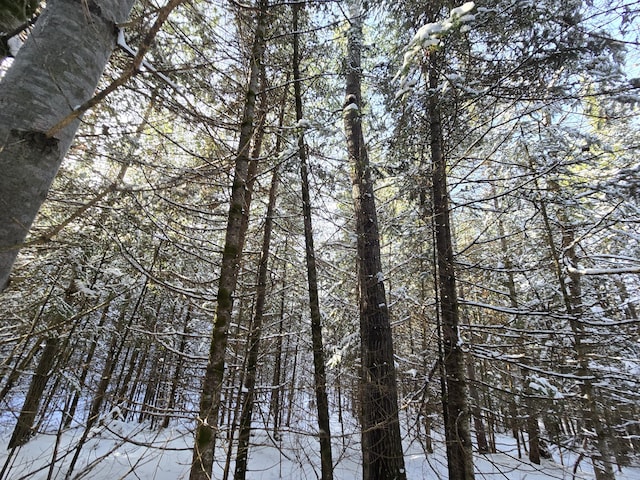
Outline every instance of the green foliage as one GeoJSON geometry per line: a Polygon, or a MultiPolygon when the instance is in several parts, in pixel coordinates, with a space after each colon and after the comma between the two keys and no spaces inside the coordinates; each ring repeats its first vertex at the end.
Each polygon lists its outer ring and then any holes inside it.
{"type": "MultiPolygon", "coordinates": [[[[465,352],[476,371],[477,407],[494,431],[521,430],[527,407],[523,399],[533,370],[544,387],[532,401],[550,439],[564,450],[586,427],[576,372],[575,336],[561,285],[575,269],[580,270],[584,340],[611,430],[632,439],[637,410],[637,337],[638,261],[640,254],[637,89],[625,79],[624,59],[637,54],[631,42],[624,49],[612,18],[623,17],[628,32],[635,16],[618,3],[608,6],[574,0],[480,0],[472,12],[475,18],[437,35],[437,46],[411,41],[422,27],[449,19],[450,8],[416,1],[380,2],[366,22],[362,44],[364,103],[358,112],[365,128],[380,222],[383,274],[395,339],[399,391],[406,418],[402,424],[408,439],[425,442],[430,428],[441,429],[438,357],[438,310],[435,298],[429,102],[437,97],[443,128],[465,352]],[[411,82],[412,95],[399,95],[398,70],[411,82]],[[425,73],[434,66],[437,87],[432,88],[425,73]],[[402,68],[407,47],[413,54],[410,68],[402,68]],[[576,247],[577,263],[567,256],[569,245],[576,247]]],[[[29,356],[46,336],[49,319],[62,319],[66,355],[60,361],[46,417],[54,419],[76,392],[87,405],[91,400],[112,342],[124,346],[116,368],[118,378],[105,399],[105,411],[123,401],[126,418],[156,419],[165,414],[175,423],[193,419],[217,300],[229,304],[231,292],[217,286],[222,255],[236,256],[238,251],[223,248],[233,163],[244,98],[253,11],[214,2],[185,2],[171,16],[146,58],[163,76],[145,69],[83,119],[80,133],[62,167],[15,270],[13,283],[0,302],[3,364],[1,387],[17,400],[28,384],[25,375],[9,383],[11,371],[29,372],[29,356]],[[164,404],[170,384],[177,386],[173,405],[164,404]],[[77,365],[87,365],[89,380],[83,382],[77,365]],[[144,385],[157,396],[137,397],[144,385]]],[[[292,99],[290,4],[271,6],[264,87],[255,93],[264,100],[266,133],[259,164],[226,356],[225,409],[233,413],[255,294],[255,275],[264,219],[268,179],[276,164],[282,172],[267,288],[265,332],[258,374],[264,411],[277,390],[291,404],[283,408],[293,424],[309,424],[310,376],[306,280],[298,179],[297,138],[303,126],[308,146],[312,209],[330,389],[334,410],[358,412],[359,330],[353,210],[342,127],[345,69],[340,60],[348,25],[337,3],[306,4],[300,28],[305,124],[296,124],[292,99]],[[276,356],[282,363],[281,377],[272,384],[276,356]]],[[[155,19],[154,5],[140,1],[125,35],[134,48],[155,19]]],[[[115,53],[101,88],[127,68],[131,59],[121,51],[115,53]]],[[[16,19],[15,4],[4,2],[1,9],[16,19]]],[[[225,440],[228,414],[219,427],[225,440]]],[[[274,418],[263,415],[265,429],[274,418]]],[[[58,427],[43,421],[43,430],[58,427]]]]}

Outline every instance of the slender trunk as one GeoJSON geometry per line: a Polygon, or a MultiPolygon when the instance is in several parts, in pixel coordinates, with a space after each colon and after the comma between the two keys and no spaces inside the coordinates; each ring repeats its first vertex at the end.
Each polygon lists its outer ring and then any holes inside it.
{"type": "MultiPolygon", "coordinates": [[[[588,348],[584,343],[585,333],[580,319],[583,314],[581,283],[580,275],[573,270],[568,272],[568,281],[564,271],[558,250],[556,246],[550,219],[545,201],[539,201],[538,205],[543,221],[555,271],[564,303],[565,309],[570,318],[569,324],[573,334],[573,342],[578,368],[578,375],[582,378],[579,385],[581,392],[580,398],[584,409],[584,417],[586,430],[595,434],[595,443],[598,452],[592,458],[596,480],[615,480],[613,468],[614,461],[609,445],[608,433],[601,419],[596,399],[594,395],[593,376],[589,367],[588,348]]],[[[562,248],[567,260],[571,266],[577,269],[577,256],[575,250],[574,235],[573,230],[564,210],[560,209],[558,213],[558,220],[561,230],[562,248]]],[[[550,180],[549,185],[552,192],[559,193],[559,186],[554,182],[550,180]]],[[[531,169],[534,165],[527,151],[531,169]]],[[[536,180],[535,186],[539,188],[536,180]]]]}
{"type": "MultiPolygon", "coordinates": [[[[468,394],[472,402],[469,408],[475,430],[477,445],[477,449],[479,453],[489,453],[489,446],[487,440],[486,431],[483,418],[480,397],[477,387],[475,367],[475,361],[472,355],[468,355],[466,363],[466,371],[468,379],[468,394]]],[[[468,330],[469,338],[473,338],[474,336],[471,323],[467,315],[466,324],[468,330]]],[[[462,285],[459,288],[460,295],[464,298],[465,294],[462,285]]]]}
{"type": "Polygon", "coordinates": [[[121,355],[122,363],[117,379],[116,385],[114,386],[115,398],[122,403],[126,412],[125,417],[133,417],[137,402],[137,397],[141,382],[142,372],[146,359],[146,355],[147,349],[143,346],[142,341],[138,340],[135,344],[127,348],[125,352],[121,355]]]}
{"type": "MultiPolygon", "coordinates": [[[[521,392],[523,396],[523,401],[527,415],[525,424],[529,443],[529,460],[533,463],[540,464],[540,431],[538,423],[537,407],[536,406],[537,402],[529,385],[530,381],[526,371],[520,367],[520,377],[523,383],[521,392]]],[[[514,310],[518,309],[519,304],[518,300],[515,280],[513,270],[513,264],[509,251],[505,229],[501,219],[498,219],[497,224],[498,233],[502,254],[502,258],[507,277],[506,282],[510,304],[514,310]]],[[[521,319],[516,317],[515,322],[516,327],[524,330],[525,328],[521,319]]],[[[497,196],[494,196],[494,206],[496,211],[500,211],[498,200],[497,196]]],[[[520,456],[520,448],[519,427],[516,433],[516,437],[518,444],[518,451],[520,456]]],[[[531,356],[525,353],[522,360],[523,363],[528,363],[527,359],[531,356]]],[[[517,408],[514,401],[510,400],[513,404],[512,411],[517,413],[517,408]]],[[[517,425],[517,420],[514,419],[514,425],[517,425]]]]}
{"type": "Polygon", "coordinates": [[[469,390],[470,396],[473,400],[472,411],[474,425],[477,442],[478,453],[490,453],[489,445],[487,440],[486,431],[483,419],[479,395],[475,383],[476,379],[475,374],[475,368],[473,364],[473,359],[469,358],[467,365],[467,373],[469,380],[469,390]]]}
{"type": "Polygon", "coordinates": [[[153,427],[155,417],[154,413],[158,400],[159,386],[164,380],[164,362],[160,362],[160,355],[158,351],[154,350],[149,357],[142,371],[145,377],[144,388],[144,393],[142,401],[139,406],[138,419],[138,423],[142,423],[149,418],[153,427]]]}
{"type": "MultiPolygon", "coordinates": [[[[240,393],[238,405],[243,408],[240,416],[238,442],[234,475],[234,479],[244,479],[246,475],[248,453],[253,409],[255,400],[255,389],[259,350],[265,306],[267,289],[268,261],[270,253],[271,239],[279,179],[279,165],[275,165],[272,174],[267,210],[265,218],[265,222],[261,255],[258,266],[258,281],[256,291],[255,309],[248,342],[248,352],[245,370],[246,376],[243,382],[245,394],[240,393]]],[[[260,123],[258,136],[262,138],[264,131],[264,125],[266,114],[266,101],[264,96],[261,103],[262,117],[260,123]]],[[[286,98],[287,96],[285,91],[280,108],[278,128],[282,129],[284,122],[286,98]]],[[[257,164],[257,158],[260,154],[261,141],[255,141],[252,164],[257,164]]],[[[282,148],[282,136],[278,135],[276,141],[275,152],[280,152],[282,148]]],[[[229,474],[226,461],[224,479],[229,474]]],[[[266,81],[264,71],[261,71],[262,81],[266,81]]]]}
{"type": "MultiPolygon", "coordinates": [[[[581,276],[573,269],[568,275],[570,281],[567,288],[572,309],[568,313],[572,315],[570,324],[574,337],[574,347],[579,368],[578,374],[583,378],[580,386],[583,400],[586,407],[586,423],[588,430],[595,433],[595,442],[598,453],[592,457],[592,461],[597,480],[614,480],[615,476],[613,468],[614,460],[609,443],[609,435],[604,420],[597,403],[593,375],[589,366],[589,347],[584,340],[587,335],[584,330],[583,324],[579,320],[583,313],[581,285],[581,276]]],[[[578,266],[578,259],[575,249],[575,241],[573,228],[562,210],[558,213],[562,231],[562,246],[567,260],[572,267],[577,270],[578,266]]]]}
{"type": "MultiPolygon", "coordinates": [[[[64,428],[68,428],[73,420],[77,406],[82,394],[82,390],[85,386],[87,376],[88,376],[95,352],[97,348],[99,336],[95,334],[92,339],[89,349],[82,364],[82,370],[78,380],[78,384],[80,388],[73,393],[73,398],[70,403],[68,408],[65,412],[64,428]]],[[[108,303],[104,308],[98,324],[96,328],[99,331],[102,327],[107,319],[110,303],[108,303]]]]}
{"type": "Polygon", "coordinates": [[[246,369],[245,388],[245,394],[242,403],[242,410],[240,418],[238,442],[234,480],[244,480],[246,476],[247,463],[252,416],[255,398],[255,389],[257,372],[259,349],[260,345],[267,290],[268,260],[270,252],[271,236],[276,200],[277,187],[279,182],[278,167],[276,166],[273,171],[265,222],[261,255],[258,267],[258,279],[255,310],[249,341],[249,350],[246,369]]]}
{"type": "Polygon", "coordinates": [[[300,160],[300,168],[305,240],[305,252],[309,299],[314,370],[314,386],[318,419],[321,467],[321,480],[333,480],[333,469],[329,412],[326,381],[326,376],[321,317],[318,289],[317,270],[312,226],[310,193],[309,189],[307,152],[304,138],[303,113],[301,85],[298,21],[299,17],[300,3],[294,3],[293,8],[293,67],[296,117],[300,130],[298,134],[298,152],[300,160]]]}
{"type": "Polygon", "coordinates": [[[79,458],[83,447],[89,435],[91,429],[98,419],[104,402],[108,386],[111,380],[112,373],[119,356],[122,349],[121,334],[124,330],[124,318],[125,312],[123,312],[119,322],[118,331],[114,333],[107,353],[107,357],[97,389],[92,402],[86,424],[75,451],[66,473],[65,479],[71,478],[74,469],[79,458]]]}
{"type": "Polygon", "coordinates": [[[361,123],[361,110],[363,106],[361,88],[362,15],[358,8],[358,2],[354,2],[350,20],[351,26],[348,34],[347,55],[346,94],[343,116],[349,160],[353,166],[353,194],[357,232],[357,265],[360,311],[361,359],[361,406],[360,411],[362,434],[363,480],[406,480],[398,414],[398,404],[392,335],[381,264],[378,225],[371,174],[361,123]]]}
{"type": "MultiPolygon", "coordinates": [[[[132,312],[122,310],[117,327],[117,331],[113,333],[106,359],[97,389],[93,399],[84,429],[66,473],[65,479],[70,479],[80,455],[81,451],[92,428],[98,420],[106,397],[108,387],[112,380],[113,373],[118,362],[125,345],[127,336],[133,322],[141,306],[146,295],[149,279],[146,278],[137,299],[132,312]],[[125,317],[129,314],[129,320],[125,323],[125,317]]],[[[160,243],[155,250],[150,270],[151,272],[158,258],[162,243],[160,243]]]]}
{"type": "Polygon", "coordinates": [[[167,428],[169,425],[173,411],[175,407],[177,394],[183,370],[184,355],[187,345],[187,339],[189,331],[189,325],[191,318],[192,305],[189,302],[184,322],[182,334],[179,343],[177,359],[173,376],[171,388],[169,395],[165,416],[162,424],[162,428],[167,428]]]}
{"type": "Polygon", "coordinates": [[[244,303],[247,303],[247,298],[243,296],[240,300],[236,324],[237,328],[232,338],[235,338],[235,348],[229,354],[233,359],[233,370],[229,372],[228,378],[226,378],[227,388],[227,400],[226,405],[221,403],[220,426],[226,425],[226,437],[228,446],[221,480],[228,480],[232,461],[236,452],[232,447],[238,426],[244,396],[243,392],[250,347],[250,342],[253,325],[253,316],[245,329],[242,324],[246,316],[252,314],[254,301],[245,315],[244,303]],[[246,330],[246,341],[240,341],[241,335],[246,330]],[[238,386],[237,390],[234,386],[238,386]]]}
{"type": "MultiPolygon", "coordinates": [[[[285,306],[287,273],[286,262],[284,262],[283,271],[283,286],[280,301],[280,307],[278,327],[278,334],[276,338],[276,344],[274,356],[274,366],[272,382],[272,392],[270,402],[270,415],[273,419],[273,435],[275,440],[280,440],[280,435],[279,431],[281,420],[281,398],[283,393],[282,376],[281,372],[282,370],[283,340],[284,330],[285,306]]],[[[285,242],[284,249],[287,250],[288,241],[285,237],[285,242]]]]}
{"type": "Polygon", "coordinates": [[[224,371],[224,364],[229,328],[233,306],[233,297],[237,281],[244,239],[242,233],[243,214],[251,207],[246,204],[245,194],[250,156],[249,148],[254,130],[255,107],[263,54],[265,46],[265,36],[267,17],[267,0],[258,0],[259,10],[254,41],[252,49],[249,82],[246,94],[232,189],[217,297],[216,316],[213,329],[208,362],[203,382],[190,477],[190,480],[209,480],[212,474],[214,459],[215,439],[218,424],[224,371]]]}
{"type": "Polygon", "coordinates": [[[0,207],[0,291],[6,287],[11,269],[32,223],[71,144],[80,122],[78,118],[51,136],[46,132],[92,96],[116,42],[118,31],[116,26],[126,21],[134,0],[94,0],[89,8],[83,8],[75,1],[59,0],[49,2],[1,83],[0,94],[0,207]]]}
{"type": "Polygon", "coordinates": [[[56,336],[52,336],[46,339],[46,344],[31,382],[15,428],[8,445],[8,449],[24,445],[34,433],[33,427],[43,393],[45,389],[58,352],[59,344],[59,340],[56,336]]]}
{"type": "MultiPolygon", "coordinates": [[[[431,142],[433,203],[437,257],[437,279],[439,286],[439,302],[442,321],[444,364],[446,383],[445,428],[449,476],[449,480],[469,480],[474,479],[472,448],[464,366],[464,359],[459,332],[459,308],[457,296],[447,182],[446,161],[443,153],[442,138],[442,128],[437,94],[432,93],[429,99],[429,111],[431,142]]],[[[437,92],[438,75],[435,64],[429,66],[429,81],[432,92],[437,92]]]]}
{"type": "Polygon", "coordinates": [[[538,465],[541,463],[540,454],[540,431],[538,423],[538,417],[533,398],[531,389],[528,387],[529,379],[528,377],[524,377],[524,401],[527,414],[526,426],[529,445],[529,460],[533,463],[538,465]]]}
{"type": "MultiPolygon", "coordinates": [[[[297,373],[298,369],[298,355],[299,343],[297,339],[293,347],[293,363],[291,369],[289,384],[289,388],[287,394],[288,395],[286,409],[286,420],[285,425],[290,428],[293,413],[293,409],[295,397],[297,373]]],[[[292,336],[289,336],[288,339],[286,352],[289,353],[292,336]]]]}

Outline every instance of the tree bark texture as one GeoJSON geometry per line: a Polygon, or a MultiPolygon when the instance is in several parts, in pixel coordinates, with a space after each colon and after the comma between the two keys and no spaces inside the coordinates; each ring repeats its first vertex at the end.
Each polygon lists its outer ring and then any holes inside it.
{"type": "MultiPolygon", "coordinates": [[[[329,411],[326,383],[325,363],[322,330],[322,320],[318,290],[317,269],[312,226],[310,193],[308,175],[308,161],[303,127],[300,127],[298,139],[298,152],[300,160],[300,167],[305,240],[305,251],[310,311],[312,344],[314,367],[314,386],[318,419],[321,467],[321,480],[333,480],[333,468],[329,411]]],[[[299,123],[303,118],[300,65],[298,22],[300,4],[293,4],[293,63],[296,119],[299,123]]]]}
{"type": "Polygon", "coordinates": [[[8,445],[9,449],[23,445],[27,442],[34,433],[33,428],[40,404],[41,399],[45,389],[59,349],[59,339],[55,336],[47,338],[44,350],[37,367],[34,375],[31,380],[29,388],[14,431],[8,445]]]}
{"type": "Polygon", "coordinates": [[[215,438],[218,424],[224,371],[224,361],[233,306],[233,296],[236,286],[240,263],[242,246],[244,242],[242,225],[244,211],[249,208],[245,197],[250,157],[249,151],[254,129],[255,108],[263,53],[265,48],[265,34],[267,18],[267,1],[260,0],[256,29],[251,55],[249,81],[246,93],[232,188],[217,297],[216,317],[214,322],[208,362],[203,382],[191,471],[189,480],[207,480],[211,478],[214,461],[215,438]]]}
{"type": "Polygon", "coordinates": [[[246,367],[245,390],[241,404],[242,410],[240,417],[237,452],[234,476],[234,480],[244,480],[246,476],[252,417],[255,400],[255,391],[259,358],[259,351],[262,335],[262,327],[266,302],[268,269],[271,241],[277,194],[277,187],[279,182],[278,165],[273,170],[269,193],[269,197],[265,221],[261,254],[258,267],[258,280],[256,292],[255,310],[249,338],[249,349],[246,367]]]}
{"type": "Polygon", "coordinates": [[[47,136],[46,132],[92,96],[117,40],[117,25],[126,21],[134,0],[90,0],[86,9],[79,0],[50,0],[28,39],[0,84],[0,210],[0,291],[6,287],[11,269],[32,223],[71,144],[79,124],[78,118],[52,136],[47,136]]]}
{"type": "Polygon", "coordinates": [[[361,123],[362,98],[360,81],[361,71],[362,17],[356,7],[351,15],[347,49],[346,95],[343,115],[349,159],[353,166],[353,193],[357,230],[357,265],[359,289],[361,352],[361,404],[360,409],[362,433],[363,480],[406,480],[398,414],[398,404],[392,335],[381,264],[379,235],[374,195],[369,163],[361,123]]]}
{"type": "MultiPolygon", "coordinates": [[[[474,478],[472,447],[463,352],[460,344],[459,327],[460,322],[455,273],[452,236],[449,207],[446,166],[442,142],[442,127],[437,95],[432,94],[429,100],[429,113],[431,144],[433,201],[437,259],[437,277],[442,324],[445,383],[445,430],[449,476],[449,480],[470,480],[474,478]]],[[[437,90],[437,72],[434,64],[429,66],[429,81],[432,92],[437,90]]]]}

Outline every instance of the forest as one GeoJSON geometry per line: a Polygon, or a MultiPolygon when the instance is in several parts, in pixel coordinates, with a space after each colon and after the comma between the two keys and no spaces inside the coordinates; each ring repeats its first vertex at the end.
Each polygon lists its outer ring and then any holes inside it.
{"type": "Polygon", "coordinates": [[[504,479],[638,480],[640,467],[640,0],[477,0],[468,2],[400,0],[0,0],[0,479],[317,479],[321,480],[504,479]],[[159,456],[169,463],[149,469],[159,456]]]}

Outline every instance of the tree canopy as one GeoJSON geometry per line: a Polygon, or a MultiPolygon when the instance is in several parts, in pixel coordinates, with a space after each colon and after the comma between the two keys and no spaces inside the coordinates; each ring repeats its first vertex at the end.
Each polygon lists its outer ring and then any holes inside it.
{"type": "Polygon", "coordinates": [[[571,472],[588,463],[597,480],[608,480],[638,462],[640,445],[640,323],[638,316],[640,257],[640,143],[639,2],[628,0],[509,0],[465,2],[366,2],[358,0],[304,2],[189,0],[0,1],[0,285],[0,426],[10,451],[0,478],[12,478],[11,458],[36,435],[76,432],[79,440],[52,454],[50,465],[68,479],[83,469],[81,451],[97,427],[114,417],[158,429],[181,426],[193,430],[191,478],[251,478],[252,449],[264,441],[303,463],[312,457],[318,479],[329,480],[344,456],[363,455],[363,480],[406,479],[402,453],[418,447],[427,460],[440,443],[446,451],[449,479],[473,479],[475,458],[500,451],[499,435],[511,436],[523,464],[538,465],[550,458],[571,472]],[[318,453],[305,457],[281,440],[287,435],[318,438],[318,453]]]}

